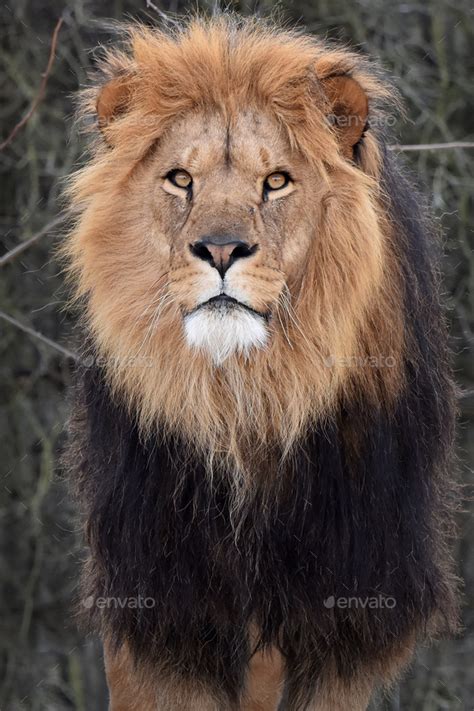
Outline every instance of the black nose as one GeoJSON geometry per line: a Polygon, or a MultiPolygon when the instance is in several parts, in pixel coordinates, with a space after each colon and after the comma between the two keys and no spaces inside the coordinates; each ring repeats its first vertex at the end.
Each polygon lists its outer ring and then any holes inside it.
{"type": "Polygon", "coordinates": [[[233,236],[217,235],[218,236],[206,237],[190,245],[191,252],[198,258],[208,262],[217,269],[222,278],[231,265],[238,259],[251,256],[257,249],[258,245],[250,246],[247,242],[237,239],[233,236]]]}

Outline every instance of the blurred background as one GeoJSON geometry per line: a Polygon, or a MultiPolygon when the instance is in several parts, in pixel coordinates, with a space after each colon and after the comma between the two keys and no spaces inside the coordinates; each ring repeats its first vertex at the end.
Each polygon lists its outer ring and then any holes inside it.
{"type": "MultiPolygon", "coordinates": [[[[0,241],[0,403],[0,710],[5,711],[29,710],[84,711],[107,709],[100,646],[77,631],[72,609],[82,551],[73,504],[58,465],[67,414],[66,390],[71,379],[73,318],[65,308],[66,295],[54,250],[62,231],[58,221],[62,179],[84,159],[84,143],[73,126],[73,92],[87,83],[87,74],[93,66],[96,46],[111,43],[110,25],[103,21],[137,18],[151,25],[160,20],[160,12],[181,13],[197,7],[196,1],[82,0],[10,0],[1,4],[0,92],[1,140],[8,139],[0,151],[0,241]],[[10,133],[34,103],[43,83],[44,96],[27,122],[8,140],[10,133]],[[45,75],[52,44],[57,39],[53,61],[45,75]],[[28,248],[9,253],[29,239],[28,248]],[[54,29],[62,16],[62,24],[53,40],[54,29]]],[[[405,101],[408,119],[393,126],[395,144],[430,144],[474,140],[472,82],[474,36],[473,11],[470,0],[314,0],[276,3],[247,1],[226,3],[243,14],[277,12],[315,33],[344,41],[379,59],[394,79],[405,101]]],[[[464,148],[403,151],[400,156],[427,191],[432,210],[444,233],[444,296],[448,305],[456,376],[460,385],[458,443],[459,475],[465,487],[466,501],[459,515],[460,537],[456,547],[459,571],[465,581],[463,631],[458,638],[421,651],[404,681],[389,700],[374,702],[374,708],[411,711],[474,709],[473,636],[474,527],[468,501],[474,458],[474,268],[472,200],[474,151],[464,148]]],[[[214,3],[200,2],[199,7],[209,10],[214,3]]]]}

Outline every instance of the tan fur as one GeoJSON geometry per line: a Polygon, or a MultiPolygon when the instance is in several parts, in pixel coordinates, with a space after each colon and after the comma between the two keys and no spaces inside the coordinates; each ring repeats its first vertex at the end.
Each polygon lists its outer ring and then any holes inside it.
{"type": "Polygon", "coordinates": [[[207,22],[196,20],[175,37],[142,28],[131,28],[128,52],[110,52],[104,65],[107,77],[119,76],[100,90],[86,92],[84,110],[100,108],[105,140],[96,143],[91,162],[73,178],[69,192],[78,221],[64,248],[76,286],[76,298],[86,300],[86,318],[113,385],[139,417],[143,428],[153,428],[156,422],[188,437],[209,458],[210,468],[225,458],[236,470],[239,494],[252,489],[252,469],[274,446],[287,454],[312,421],[330,416],[335,401],[362,387],[377,402],[390,403],[401,386],[398,366],[403,347],[398,278],[390,228],[380,207],[377,145],[369,134],[364,140],[360,168],[347,159],[356,136],[329,125],[325,118],[336,107],[354,100],[357,117],[364,116],[364,99],[373,117],[387,93],[356,55],[292,33],[278,32],[250,23],[235,36],[224,19],[207,22]],[[247,360],[234,354],[218,370],[202,353],[191,351],[183,337],[182,317],[210,281],[210,266],[192,257],[188,244],[207,231],[236,228],[261,247],[253,258],[239,261],[231,271],[234,288],[244,290],[252,308],[272,312],[268,348],[254,351],[247,360]],[[162,190],[163,175],[176,164],[192,173],[200,185],[189,220],[183,200],[162,190]],[[286,167],[295,179],[293,192],[262,207],[258,189],[267,173],[286,167]],[[375,367],[368,361],[390,355],[395,360],[392,367],[375,367]],[[224,147],[226,133],[230,136],[231,164],[227,166],[224,147]],[[330,78],[341,74],[351,75],[349,87],[330,78]]]}
{"type": "MultiPolygon", "coordinates": [[[[152,672],[146,673],[141,669],[137,669],[126,647],[115,652],[106,642],[104,646],[104,657],[107,680],[110,692],[110,711],[191,711],[224,711],[225,702],[221,702],[204,689],[184,683],[182,679],[174,682],[172,678],[158,679],[152,672]]],[[[284,664],[280,653],[275,650],[256,651],[250,660],[246,686],[243,695],[242,702],[239,706],[240,711],[276,711],[282,695],[284,682],[284,664]]]]}
{"type": "Polygon", "coordinates": [[[277,711],[282,697],[285,678],[284,660],[279,652],[275,649],[256,652],[249,665],[247,684],[242,705],[242,711],[277,711]]]}
{"type": "MultiPolygon", "coordinates": [[[[274,647],[262,649],[258,648],[254,652],[249,662],[247,677],[240,711],[277,711],[283,695],[285,679],[285,660],[279,650],[274,647]]],[[[258,627],[251,625],[249,631],[251,649],[257,644],[260,637],[258,627]]]]}
{"type": "MultiPolygon", "coordinates": [[[[229,711],[225,702],[215,698],[205,689],[185,684],[182,679],[175,681],[171,678],[157,679],[153,672],[136,668],[126,647],[114,652],[106,642],[104,649],[104,655],[108,685],[110,690],[110,711],[219,711],[229,711]]],[[[388,659],[381,659],[372,670],[346,681],[328,669],[325,677],[320,681],[313,703],[308,711],[366,711],[377,680],[384,678],[386,685],[395,682],[412,657],[415,644],[414,635],[393,651],[388,659]]],[[[284,659],[276,649],[256,651],[250,660],[246,684],[238,711],[277,711],[283,694],[285,676],[284,659]]]]}
{"type": "Polygon", "coordinates": [[[134,668],[132,660],[125,649],[115,652],[105,643],[104,648],[104,662],[110,698],[109,711],[155,711],[156,706],[154,689],[150,686],[150,680],[140,676],[134,668]]]}
{"type": "Polygon", "coordinates": [[[137,669],[128,650],[124,647],[117,651],[112,650],[109,646],[105,645],[104,653],[107,681],[110,692],[110,700],[109,711],[191,711],[222,711],[222,705],[203,689],[199,689],[196,684],[192,687],[180,681],[175,683],[171,677],[160,681],[151,673],[145,673],[143,669],[137,669]]]}
{"type": "Polygon", "coordinates": [[[331,669],[326,669],[326,675],[319,683],[314,702],[309,711],[365,711],[368,706],[378,682],[383,678],[385,689],[396,683],[401,674],[406,668],[413,656],[415,645],[415,635],[411,635],[401,643],[395,645],[388,657],[381,657],[371,669],[366,669],[364,673],[356,675],[350,679],[343,679],[335,671],[331,674],[331,669]]]}
{"type": "Polygon", "coordinates": [[[331,679],[330,684],[323,686],[314,703],[308,711],[350,711],[365,711],[369,704],[373,688],[373,680],[359,677],[352,683],[344,684],[339,678],[331,679]]]}

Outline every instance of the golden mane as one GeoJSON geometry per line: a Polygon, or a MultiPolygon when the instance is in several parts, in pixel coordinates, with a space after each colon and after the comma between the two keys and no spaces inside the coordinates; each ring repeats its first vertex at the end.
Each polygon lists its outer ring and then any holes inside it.
{"type": "Polygon", "coordinates": [[[102,68],[104,78],[83,94],[82,112],[95,114],[100,91],[111,81],[122,94],[120,110],[102,129],[93,147],[91,161],[73,177],[68,192],[77,223],[63,248],[75,286],[75,298],[85,302],[85,319],[112,386],[148,431],[158,424],[182,435],[213,463],[225,460],[245,477],[272,456],[285,457],[316,420],[330,418],[338,402],[351,400],[360,390],[376,405],[389,407],[403,386],[401,364],[405,345],[397,246],[381,189],[379,140],[371,126],[379,120],[384,102],[394,97],[372,66],[359,55],[295,32],[276,29],[259,21],[220,17],[210,20],[192,19],[181,29],[166,31],[134,26],[129,29],[126,49],[107,51],[102,68]],[[269,347],[247,360],[236,354],[217,369],[201,353],[191,352],[184,342],[166,276],[158,284],[162,300],[154,338],[145,337],[153,325],[146,307],[149,301],[148,256],[128,247],[134,229],[133,216],[118,215],[125,184],[175,119],[196,111],[218,111],[232,118],[245,105],[271,113],[285,132],[293,149],[301,153],[324,177],[319,224],[303,281],[296,292],[286,288],[272,325],[273,335],[269,347]],[[324,78],[349,74],[365,92],[369,103],[369,124],[358,150],[357,164],[348,160],[341,150],[336,129],[327,123],[330,101],[321,88],[324,78]],[[116,284],[133,267],[135,277],[122,286],[116,284]],[[136,320],[140,303],[143,323],[136,320]]]}

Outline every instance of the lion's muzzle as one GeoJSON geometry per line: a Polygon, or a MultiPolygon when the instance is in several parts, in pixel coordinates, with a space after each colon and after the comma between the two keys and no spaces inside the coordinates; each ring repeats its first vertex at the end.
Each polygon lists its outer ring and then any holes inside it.
{"type": "Polygon", "coordinates": [[[261,314],[226,294],[222,294],[208,300],[193,311],[185,316],[184,321],[185,336],[188,344],[191,348],[203,351],[209,355],[215,365],[221,365],[231,354],[240,354],[247,357],[253,348],[263,348],[268,341],[267,314],[261,314]]]}

